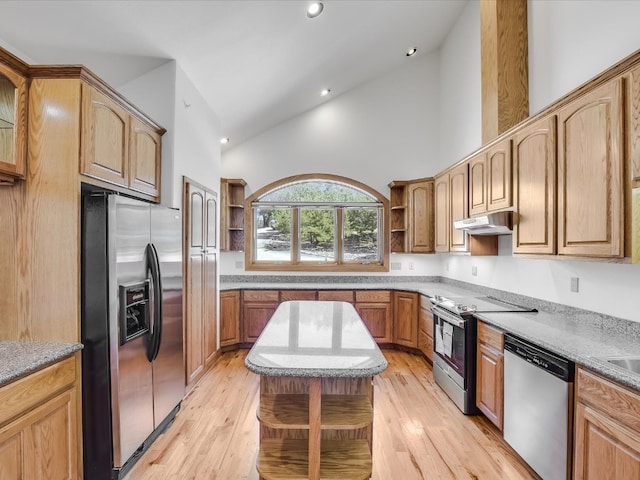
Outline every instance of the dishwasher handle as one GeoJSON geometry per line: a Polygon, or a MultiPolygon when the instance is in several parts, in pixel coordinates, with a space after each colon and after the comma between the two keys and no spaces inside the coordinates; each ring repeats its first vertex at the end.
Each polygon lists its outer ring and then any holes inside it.
{"type": "Polygon", "coordinates": [[[574,379],[574,362],[561,357],[543,348],[505,333],[504,342],[504,350],[510,352],[518,357],[568,383],[572,383],[574,379]]]}

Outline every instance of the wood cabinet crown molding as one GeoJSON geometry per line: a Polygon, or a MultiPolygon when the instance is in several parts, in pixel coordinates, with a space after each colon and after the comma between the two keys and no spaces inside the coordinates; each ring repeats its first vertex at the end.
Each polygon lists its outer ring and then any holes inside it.
{"type": "Polygon", "coordinates": [[[152,128],[161,136],[166,133],[166,129],[161,126],[103,80],[86,67],[81,65],[30,65],[28,71],[29,78],[56,79],[79,79],[117,103],[129,113],[142,121],[152,128]]]}

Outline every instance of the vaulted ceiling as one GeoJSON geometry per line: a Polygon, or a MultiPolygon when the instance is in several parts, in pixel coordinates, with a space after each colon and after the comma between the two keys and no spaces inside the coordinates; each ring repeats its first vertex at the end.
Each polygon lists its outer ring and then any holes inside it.
{"type": "Polygon", "coordinates": [[[1,1],[0,6],[0,43],[29,64],[83,64],[116,88],[174,58],[218,116],[223,135],[230,137],[232,146],[352,88],[401,66],[410,59],[405,54],[408,48],[417,47],[419,56],[437,50],[469,0],[326,0],[323,14],[313,19],[306,17],[307,0],[283,0],[176,1],[168,0],[109,1],[1,1]],[[319,97],[323,87],[332,89],[329,97],[319,97]]]}

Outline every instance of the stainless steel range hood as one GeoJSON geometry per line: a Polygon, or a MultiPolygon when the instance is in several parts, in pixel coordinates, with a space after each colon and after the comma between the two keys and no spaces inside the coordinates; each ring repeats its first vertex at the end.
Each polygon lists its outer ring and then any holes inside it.
{"type": "Polygon", "coordinates": [[[509,211],[505,212],[500,212],[454,221],[454,228],[458,230],[463,230],[472,235],[503,235],[512,234],[512,212],[509,211]]]}

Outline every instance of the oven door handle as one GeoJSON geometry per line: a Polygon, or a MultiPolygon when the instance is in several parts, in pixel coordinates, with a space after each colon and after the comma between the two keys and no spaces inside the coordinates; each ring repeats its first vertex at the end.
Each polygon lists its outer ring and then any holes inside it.
{"type": "Polygon", "coordinates": [[[460,328],[464,329],[467,323],[459,317],[447,311],[436,305],[432,307],[432,312],[436,317],[436,315],[441,319],[446,322],[460,328]]]}

